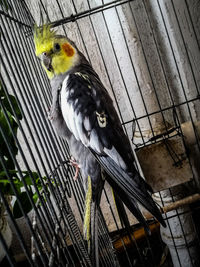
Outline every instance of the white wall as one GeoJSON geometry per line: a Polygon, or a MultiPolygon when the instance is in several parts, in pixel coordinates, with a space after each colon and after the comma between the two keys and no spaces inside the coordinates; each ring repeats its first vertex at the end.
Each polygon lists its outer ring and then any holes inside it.
{"type": "MultiPolygon", "coordinates": [[[[158,1],[154,0],[144,1],[136,0],[130,2],[78,20],[64,25],[68,37],[73,40],[84,54],[89,57],[92,64],[113,98],[117,103],[121,114],[122,122],[126,122],[153,112],[176,105],[197,97],[200,78],[200,56],[199,49],[200,29],[199,22],[200,4],[198,0],[187,1],[179,0],[174,1],[168,0],[158,1]],[[188,2],[189,10],[186,8],[188,2]]],[[[163,112],[138,120],[141,131],[146,140],[152,136],[152,128],[155,134],[159,133],[169,126],[174,125],[172,109],[163,112]],[[163,124],[163,115],[166,121],[163,124]]],[[[76,7],[75,11],[72,1],[60,0],[61,12],[55,0],[44,1],[51,21],[55,21],[63,17],[68,17],[72,14],[83,12],[89,8],[87,1],[74,0],[76,7]]],[[[26,0],[28,5],[37,23],[40,21],[40,15],[38,1],[26,0]]],[[[194,121],[200,118],[200,106],[198,101],[191,101],[189,107],[194,121]]],[[[188,105],[182,105],[177,111],[181,122],[190,120],[188,105]]],[[[91,9],[102,4],[101,0],[89,1],[91,9]]],[[[131,139],[132,134],[131,127],[133,123],[129,123],[125,126],[131,139]]],[[[64,33],[61,25],[57,31],[64,33]]],[[[136,136],[140,136],[139,130],[137,126],[136,136]]],[[[135,142],[141,142],[141,138],[136,138],[135,142]]]]}

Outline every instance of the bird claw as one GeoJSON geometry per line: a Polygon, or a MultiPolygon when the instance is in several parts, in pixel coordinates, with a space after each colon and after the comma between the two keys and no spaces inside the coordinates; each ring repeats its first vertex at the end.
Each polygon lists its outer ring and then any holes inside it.
{"type": "Polygon", "coordinates": [[[70,161],[70,165],[74,167],[75,167],[75,174],[73,178],[76,182],[77,179],[79,174],[80,168],[80,167],[76,161],[74,157],[73,159],[73,156],[71,156],[70,161]]]}

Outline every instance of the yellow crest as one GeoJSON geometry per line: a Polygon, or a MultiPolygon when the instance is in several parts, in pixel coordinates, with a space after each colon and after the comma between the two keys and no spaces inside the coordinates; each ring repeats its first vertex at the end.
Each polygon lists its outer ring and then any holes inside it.
{"type": "Polygon", "coordinates": [[[36,56],[40,55],[44,51],[52,46],[52,42],[56,35],[56,31],[55,31],[51,29],[51,25],[46,24],[44,25],[39,27],[35,25],[34,30],[34,36],[35,50],[36,56]]]}

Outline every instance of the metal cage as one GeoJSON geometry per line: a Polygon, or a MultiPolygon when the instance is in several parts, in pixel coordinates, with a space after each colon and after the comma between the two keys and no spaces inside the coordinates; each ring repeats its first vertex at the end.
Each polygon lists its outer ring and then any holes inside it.
{"type": "Polygon", "coordinates": [[[200,70],[200,55],[199,51],[200,33],[198,18],[200,3],[194,0],[155,0],[146,1],[140,0],[91,1],[73,0],[68,2],[63,0],[39,1],[1,0],[0,5],[1,68],[0,73],[0,139],[1,143],[0,164],[0,266],[88,266],[92,266],[86,243],[82,235],[82,226],[84,211],[84,192],[81,177],[77,181],[73,180],[74,169],[67,164],[70,153],[67,142],[57,136],[47,117],[47,112],[51,103],[51,89],[48,79],[35,55],[32,31],[34,23],[39,23],[42,16],[61,32],[74,41],[96,70],[112,97],[125,131],[131,142],[136,155],[138,168],[154,189],[154,198],[160,206],[167,224],[167,229],[162,228],[149,214],[144,211],[152,232],[152,236],[148,236],[127,209],[128,217],[132,226],[131,234],[121,224],[113,204],[110,188],[106,185],[103,193],[99,221],[99,244],[100,266],[200,266],[199,252],[200,247],[199,234],[199,196],[200,115],[199,94],[200,70]]]}

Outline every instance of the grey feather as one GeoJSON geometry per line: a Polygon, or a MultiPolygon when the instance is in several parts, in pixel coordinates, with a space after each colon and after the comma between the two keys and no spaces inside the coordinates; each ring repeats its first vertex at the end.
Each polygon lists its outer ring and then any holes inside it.
{"type": "MultiPolygon", "coordinates": [[[[79,52],[79,60],[76,65],[64,74],[55,77],[51,80],[52,92],[52,106],[51,110],[52,116],[52,124],[59,135],[67,139],[71,153],[81,168],[81,171],[85,187],[87,187],[87,180],[88,174],[91,178],[92,186],[93,211],[97,211],[100,203],[101,193],[104,183],[102,179],[101,172],[102,166],[108,174],[107,179],[118,195],[131,211],[143,225],[148,233],[149,231],[148,225],[138,207],[138,202],[140,203],[156,217],[164,226],[165,224],[159,211],[148,192],[149,188],[134,167],[134,157],[128,139],[124,133],[118,116],[111,99],[108,93],[95,72],[82,54],[79,52]],[[60,94],[60,85],[62,85],[61,93],[60,94]],[[61,94],[61,101],[58,99],[61,94]]],[[[97,245],[93,254],[97,258],[97,245]]],[[[95,226],[92,232],[97,233],[95,226]]],[[[99,259],[94,259],[97,264],[99,259]]],[[[94,221],[98,221],[96,217],[94,221]]]]}

